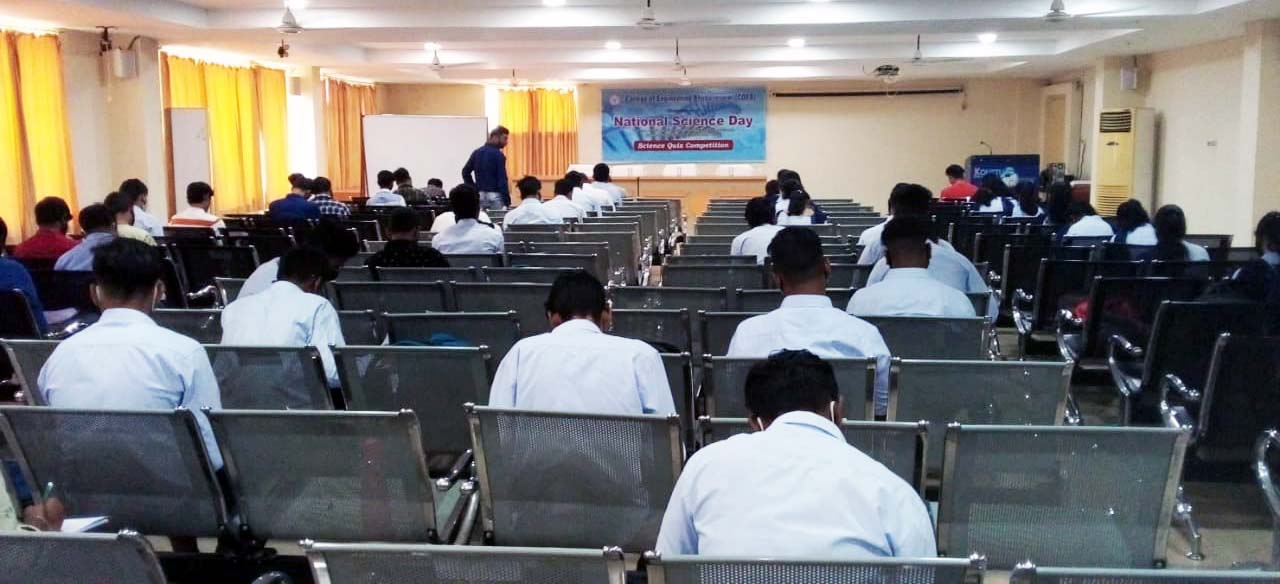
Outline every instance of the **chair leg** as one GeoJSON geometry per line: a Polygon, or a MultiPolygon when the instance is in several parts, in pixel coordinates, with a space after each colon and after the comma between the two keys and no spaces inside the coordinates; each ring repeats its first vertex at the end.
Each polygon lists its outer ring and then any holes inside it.
{"type": "Polygon", "coordinates": [[[1179,486],[1174,512],[1174,519],[1180,523],[1187,531],[1190,550],[1185,554],[1188,559],[1195,561],[1205,560],[1202,551],[1202,536],[1194,519],[1192,505],[1186,501],[1182,486],[1179,486]]]}

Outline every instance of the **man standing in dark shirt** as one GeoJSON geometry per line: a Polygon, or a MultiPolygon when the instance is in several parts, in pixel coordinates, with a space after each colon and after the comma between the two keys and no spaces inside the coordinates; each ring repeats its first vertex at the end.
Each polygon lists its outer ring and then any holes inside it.
{"type": "Polygon", "coordinates": [[[376,253],[367,260],[366,265],[376,268],[381,267],[449,267],[449,262],[440,252],[428,246],[419,245],[418,237],[420,227],[418,214],[411,209],[401,207],[392,211],[389,221],[388,240],[382,251],[376,253]]]}
{"type": "Polygon", "coordinates": [[[508,144],[510,131],[501,125],[490,132],[487,142],[481,147],[475,150],[462,170],[463,182],[479,190],[482,209],[495,210],[504,209],[510,205],[509,183],[506,166],[506,158],[502,151],[508,144]]]}

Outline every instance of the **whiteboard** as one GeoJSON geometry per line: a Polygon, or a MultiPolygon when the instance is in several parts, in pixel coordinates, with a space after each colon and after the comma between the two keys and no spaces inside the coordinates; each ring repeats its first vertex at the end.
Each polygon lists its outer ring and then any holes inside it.
{"type": "Polygon", "coordinates": [[[444,183],[446,191],[462,181],[461,171],[472,151],[485,143],[489,130],[487,117],[391,115],[364,115],[363,122],[363,133],[365,164],[369,194],[378,191],[376,176],[380,170],[394,171],[398,166],[408,169],[417,188],[424,188],[429,178],[440,178],[444,183]]]}
{"type": "MultiPolygon", "coordinates": [[[[187,186],[194,181],[211,183],[211,153],[206,110],[202,108],[171,108],[166,111],[168,115],[172,176],[173,199],[176,207],[170,212],[184,211],[188,206],[185,196],[187,186]]],[[[213,205],[217,205],[217,197],[213,205]]]]}

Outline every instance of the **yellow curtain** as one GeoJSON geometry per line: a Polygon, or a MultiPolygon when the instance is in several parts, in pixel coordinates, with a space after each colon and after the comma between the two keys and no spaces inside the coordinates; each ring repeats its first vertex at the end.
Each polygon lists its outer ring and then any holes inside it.
{"type": "Polygon", "coordinates": [[[510,141],[506,150],[509,176],[516,177],[526,175],[561,175],[568,166],[577,162],[578,111],[575,92],[546,89],[527,90],[504,90],[501,95],[500,123],[511,131],[510,141]]]}
{"type": "Polygon", "coordinates": [[[203,64],[195,60],[165,55],[164,63],[165,87],[164,97],[164,108],[206,108],[206,94],[203,64]]]}
{"type": "Polygon", "coordinates": [[[328,176],[335,191],[344,191],[350,194],[363,193],[365,189],[362,126],[362,116],[376,113],[376,90],[374,86],[350,83],[327,77],[325,81],[326,98],[325,103],[326,137],[328,176]]]}
{"type": "Polygon", "coordinates": [[[0,32],[0,215],[9,227],[10,241],[17,241],[35,232],[33,209],[37,198],[55,196],[65,199],[73,209],[78,208],[66,117],[60,46],[58,36],[0,32]]]}
{"type": "Polygon", "coordinates": [[[263,160],[265,176],[266,195],[267,199],[287,193],[290,188],[287,177],[289,173],[288,146],[287,141],[287,95],[285,71],[277,69],[255,67],[258,113],[262,131],[263,160]]]}

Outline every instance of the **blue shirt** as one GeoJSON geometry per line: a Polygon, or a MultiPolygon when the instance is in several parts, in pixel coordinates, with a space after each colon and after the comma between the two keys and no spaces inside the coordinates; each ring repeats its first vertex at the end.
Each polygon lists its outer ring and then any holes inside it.
{"type": "Polygon", "coordinates": [[[55,270],[62,271],[91,271],[93,262],[93,250],[112,241],[115,237],[114,233],[102,232],[95,232],[86,235],[80,244],[60,256],[55,264],[55,270]]]}
{"type": "Polygon", "coordinates": [[[44,315],[43,308],[31,277],[25,267],[19,262],[6,258],[0,257],[0,289],[7,290],[18,290],[25,296],[32,312],[39,330],[42,334],[47,332],[47,323],[44,315]]]}
{"type": "Polygon", "coordinates": [[[499,147],[487,143],[472,153],[468,161],[462,170],[463,182],[476,187],[479,192],[494,192],[502,194],[505,205],[510,206],[509,183],[506,166],[506,156],[499,147]]]}
{"type": "Polygon", "coordinates": [[[317,220],[321,218],[320,208],[316,204],[308,202],[302,195],[291,193],[283,198],[273,202],[269,206],[268,217],[274,221],[281,223],[297,223],[312,219],[317,220]]]}
{"type": "Polygon", "coordinates": [[[937,555],[931,518],[920,496],[903,479],[847,443],[836,424],[814,413],[795,411],[780,415],[765,431],[735,436],[700,449],[685,466],[670,497],[655,548],[662,555],[702,555],[827,558],[847,560],[886,557],[925,558],[937,555]]]}

